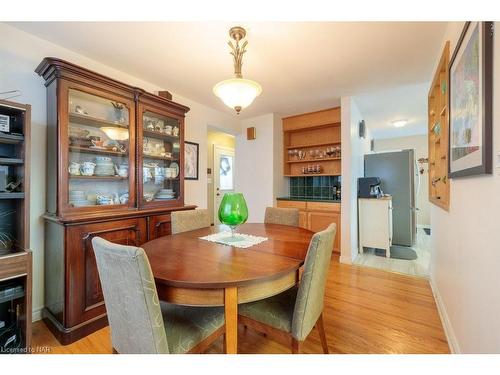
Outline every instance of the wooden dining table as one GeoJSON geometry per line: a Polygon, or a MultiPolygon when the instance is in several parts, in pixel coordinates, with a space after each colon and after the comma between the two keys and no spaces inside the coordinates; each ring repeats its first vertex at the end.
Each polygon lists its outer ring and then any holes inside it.
{"type": "Polygon", "coordinates": [[[224,226],[214,226],[166,236],[147,242],[142,246],[147,254],[155,280],[160,300],[176,304],[192,306],[224,306],[225,318],[225,353],[233,354],[237,353],[237,340],[238,304],[255,301],[275,295],[294,286],[299,281],[299,269],[303,264],[313,232],[302,228],[273,224],[248,224],[239,226],[238,232],[267,238],[267,240],[247,248],[238,248],[201,239],[199,238],[228,229],[224,226]]]}

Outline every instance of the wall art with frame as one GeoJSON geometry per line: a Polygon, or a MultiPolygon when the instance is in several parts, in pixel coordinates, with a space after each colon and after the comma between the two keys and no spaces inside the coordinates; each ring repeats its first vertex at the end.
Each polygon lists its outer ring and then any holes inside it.
{"type": "Polygon", "coordinates": [[[492,173],[492,112],[493,36],[493,22],[466,22],[450,62],[449,75],[449,124],[450,128],[449,145],[449,176],[452,178],[492,173]]]}
{"type": "Polygon", "coordinates": [[[185,141],[184,146],[185,153],[184,160],[185,167],[184,172],[184,179],[189,180],[198,180],[199,176],[199,144],[197,143],[185,141]]]}

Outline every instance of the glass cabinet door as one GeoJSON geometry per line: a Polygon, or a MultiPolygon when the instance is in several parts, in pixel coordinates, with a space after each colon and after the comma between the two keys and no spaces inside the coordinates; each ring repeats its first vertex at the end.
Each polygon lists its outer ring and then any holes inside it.
{"type": "Polygon", "coordinates": [[[68,175],[69,187],[67,204],[71,207],[86,207],[116,205],[128,205],[129,197],[129,160],[130,112],[125,104],[70,88],[69,92],[68,165],[68,175]]]}
{"type": "Polygon", "coordinates": [[[142,164],[139,168],[139,173],[142,173],[143,194],[142,203],[156,202],[156,203],[173,201],[180,199],[180,124],[178,119],[145,111],[142,118],[142,131],[143,135],[142,144],[142,164]]]}

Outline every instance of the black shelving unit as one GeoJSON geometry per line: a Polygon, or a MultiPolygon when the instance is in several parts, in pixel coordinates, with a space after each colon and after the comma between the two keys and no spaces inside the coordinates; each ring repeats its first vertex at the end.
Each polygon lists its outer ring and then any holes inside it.
{"type": "Polygon", "coordinates": [[[24,193],[29,191],[30,173],[29,165],[30,133],[30,106],[0,100],[0,113],[4,127],[0,128],[0,319],[5,327],[0,328],[0,348],[3,352],[24,353],[31,343],[31,321],[32,317],[31,294],[32,287],[31,283],[32,257],[29,248],[29,194],[24,193]]]}

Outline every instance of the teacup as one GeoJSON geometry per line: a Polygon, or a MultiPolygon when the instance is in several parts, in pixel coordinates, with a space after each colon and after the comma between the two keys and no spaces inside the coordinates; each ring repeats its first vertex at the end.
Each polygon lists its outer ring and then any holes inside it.
{"type": "Polygon", "coordinates": [[[121,204],[125,204],[128,203],[129,199],[129,193],[125,193],[119,196],[119,201],[121,204]]]}
{"type": "Polygon", "coordinates": [[[171,135],[172,133],[172,126],[168,125],[167,124],[164,128],[164,133],[168,135],[171,135]]]}
{"type": "Polygon", "coordinates": [[[143,182],[148,182],[152,178],[152,174],[150,168],[148,167],[143,167],[143,182]]]}
{"type": "Polygon", "coordinates": [[[128,171],[129,167],[128,164],[122,164],[118,167],[118,171],[117,172],[120,177],[128,177],[128,171]]]}
{"type": "Polygon", "coordinates": [[[106,205],[113,204],[113,198],[109,196],[103,195],[97,195],[97,204],[100,205],[106,205]]]}
{"type": "Polygon", "coordinates": [[[92,162],[84,162],[82,167],[81,170],[81,174],[85,176],[91,176],[93,175],[95,170],[96,164],[92,162]]]}
{"type": "Polygon", "coordinates": [[[69,173],[74,176],[76,176],[80,175],[81,170],[81,166],[80,163],[75,162],[71,162],[68,168],[69,173]]]}

